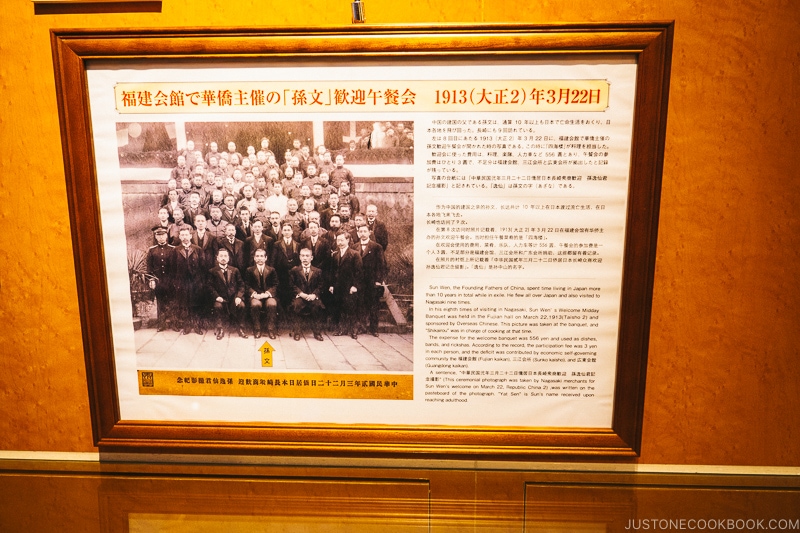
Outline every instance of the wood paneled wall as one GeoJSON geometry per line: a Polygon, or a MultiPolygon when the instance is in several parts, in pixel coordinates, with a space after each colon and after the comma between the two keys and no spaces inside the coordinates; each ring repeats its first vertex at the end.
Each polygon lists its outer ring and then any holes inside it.
{"type": "MultiPolygon", "coordinates": [[[[800,226],[797,158],[800,73],[800,7],[793,0],[756,0],[733,2],[698,2],[694,0],[629,0],[625,2],[498,0],[427,0],[411,3],[369,0],[365,4],[368,23],[457,22],[561,22],[644,20],[676,20],[675,36],[642,451],[640,463],[800,466],[800,371],[797,366],[800,326],[800,226]]],[[[174,27],[348,25],[350,14],[348,1],[275,2],[203,0],[164,0],[162,13],[35,16],[31,0],[6,0],[0,13],[0,140],[5,151],[0,159],[0,334],[3,351],[0,359],[0,448],[7,450],[92,451],[91,431],[49,36],[49,28],[174,27]]]]}

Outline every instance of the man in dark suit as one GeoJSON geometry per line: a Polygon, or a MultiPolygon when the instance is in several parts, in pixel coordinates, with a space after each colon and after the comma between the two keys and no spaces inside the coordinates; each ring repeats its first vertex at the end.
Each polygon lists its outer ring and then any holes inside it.
{"type": "Polygon", "coordinates": [[[301,248],[308,248],[312,254],[312,265],[324,271],[327,270],[327,264],[331,254],[331,250],[330,241],[324,238],[320,234],[321,229],[317,220],[311,220],[308,224],[308,235],[306,239],[301,242],[301,248]]]}
{"type": "Polygon", "coordinates": [[[216,259],[217,265],[209,271],[209,286],[214,303],[213,309],[215,318],[216,338],[220,341],[224,336],[223,321],[226,317],[233,320],[237,323],[239,336],[243,338],[247,338],[244,328],[244,282],[238,269],[229,265],[229,254],[227,248],[219,248],[216,259]]]}
{"type": "Polygon", "coordinates": [[[330,230],[330,221],[331,217],[338,214],[338,193],[333,192],[329,195],[325,204],[318,206],[318,211],[320,212],[321,220],[321,226],[327,230],[330,230]]]}
{"type": "Polygon", "coordinates": [[[182,333],[186,335],[193,329],[199,335],[205,334],[200,325],[200,312],[204,294],[205,281],[207,272],[204,254],[202,249],[191,242],[192,238],[191,226],[186,225],[179,233],[180,245],[174,249],[175,261],[175,287],[176,301],[183,329],[182,333]]]}
{"type": "Polygon", "coordinates": [[[225,249],[229,252],[229,265],[242,272],[246,266],[245,251],[245,246],[243,242],[236,238],[236,228],[232,225],[225,226],[225,236],[216,240],[216,250],[225,249]]]}
{"type": "Polygon", "coordinates": [[[264,227],[264,233],[273,239],[275,243],[281,240],[282,236],[281,227],[281,214],[276,211],[270,213],[269,220],[269,225],[264,227]]]}
{"type": "Polygon", "coordinates": [[[358,232],[358,228],[366,225],[366,218],[364,214],[358,213],[353,218],[353,226],[349,233],[350,233],[351,241],[353,243],[357,243],[360,239],[358,232]]]}
{"type": "Polygon", "coordinates": [[[238,212],[236,219],[234,223],[237,229],[236,237],[244,242],[249,237],[252,235],[252,225],[250,212],[246,207],[242,207],[238,212]]]}
{"type": "MultiPolygon", "coordinates": [[[[329,229],[321,238],[329,251],[325,257],[321,261],[322,265],[320,266],[326,278],[330,278],[332,266],[331,265],[332,256],[337,251],[336,240],[337,234],[342,233],[341,226],[341,221],[338,214],[333,214],[329,221],[329,229]]],[[[335,307],[333,303],[333,295],[328,291],[324,291],[323,296],[323,302],[326,307],[331,310],[335,307]]],[[[329,316],[329,320],[333,320],[332,312],[329,316]]],[[[315,261],[318,260],[315,254],[315,261]]]]}
{"type": "Polygon", "coordinates": [[[309,224],[315,221],[319,228],[317,233],[320,237],[324,236],[328,231],[322,227],[321,222],[321,216],[318,211],[311,211],[308,216],[308,220],[305,224],[305,228],[301,234],[300,243],[306,240],[310,237],[309,224]]]}
{"type": "Polygon", "coordinates": [[[309,197],[303,199],[301,206],[298,212],[302,218],[302,223],[303,233],[307,229],[308,223],[311,219],[312,213],[319,213],[316,211],[317,205],[313,198],[309,197]]]}
{"type": "Polygon", "coordinates": [[[342,226],[342,220],[340,214],[333,214],[329,220],[329,227],[327,232],[325,235],[330,241],[332,250],[337,248],[336,245],[336,236],[340,233],[346,233],[350,231],[342,226]]]}
{"type": "Polygon", "coordinates": [[[370,232],[370,238],[381,246],[384,252],[388,246],[389,240],[388,230],[383,222],[377,220],[378,210],[376,205],[371,204],[366,207],[366,222],[370,232]]]}
{"type": "Polygon", "coordinates": [[[223,191],[223,205],[221,209],[222,213],[222,219],[228,223],[237,225],[240,223],[239,212],[236,208],[236,197],[232,194],[223,191]]]}
{"type": "Polygon", "coordinates": [[[299,256],[300,246],[293,238],[293,233],[294,229],[291,223],[282,224],[281,230],[282,234],[282,238],[273,245],[273,252],[272,265],[278,273],[279,285],[279,298],[283,309],[288,309],[294,296],[291,289],[289,281],[289,273],[291,269],[300,264],[299,256]]]}
{"type": "Polygon", "coordinates": [[[263,250],[267,258],[271,257],[274,243],[273,239],[263,233],[263,224],[259,219],[252,223],[252,235],[245,240],[245,251],[246,265],[249,267],[255,265],[254,257],[257,250],[263,250]]]}
{"type": "Polygon", "coordinates": [[[333,323],[337,328],[335,335],[341,336],[349,333],[353,339],[357,339],[358,328],[357,324],[358,298],[358,291],[362,281],[362,263],[360,254],[349,248],[349,236],[343,233],[336,236],[337,250],[331,255],[331,272],[329,282],[329,292],[333,295],[332,306],[333,323]]]}
{"type": "MultiPolygon", "coordinates": [[[[157,307],[157,331],[161,333],[166,327],[167,319],[172,320],[173,279],[175,266],[174,246],[167,244],[168,232],[164,227],[157,227],[154,231],[156,245],[149,247],[147,255],[147,272],[150,277],[149,285],[156,297],[157,307]]],[[[176,324],[173,320],[173,327],[177,328],[176,324]]]]}
{"type": "Polygon", "coordinates": [[[318,341],[324,341],[321,332],[321,315],[324,309],[321,298],[324,287],[323,272],[312,264],[313,255],[311,250],[303,247],[299,253],[300,264],[290,271],[290,283],[294,296],[290,308],[292,323],[293,336],[296,341],[301,339],[302,316],[309,316],[314,337],[318,341]]]}
{"type": "Polygon", "coordinates": [[[263,248],[257,248],[254,253],[254,266],[249,267],[246,271],[244,280],[246,289],[246,294],[250,300],[250,310],[254,331],[254,338],[259,339],[262,331],[261,324],[261,313],[266,310],[267,318],[267,332],[270,339],[276,339],[277,297],[278,278],[276,270],[266,264],[267,254],[263,248]]]}
{"type": "Polygon", "coordinates": [[[190,241],[202,249],[203,253],[203,263],[206,270],[213,266],[216,249],[216,240],[211,232],[207,231],[207,219],[204,213],[198,213],[193,220],[195,230],[190,241]]]}
{"type": "Polygon", "coordinates": [[[195,227],[195,219],[197,215],[202,214],[207,217],[207,213],[202,204],[201,196],[199,192],[193,190],[189,195],[189,201],[187,205],[184,209],[184,218],[185,222],[195,227]]]}
{"type": "Polygon", "coordinates": [[[357,230],[359,241],[354,248],[361,253],[363,278],[360,303],[362,314],[366,313],[368,318],[368,332],[373,336],[378,337],[378,313],[380,305],[380,300],[384,293],[386,266],[383,250],[379,244],[371,240],[369,229],[366,225],[362,225],[357,230]]]}
{"type": "MultiPolygon", "coordinates": [[[[157,219],[157,223],[152,229],[153,233],[157,228],[162,228],[168,231],[170,226],[173,224],[169,221],[171,216],[169,210],[165,207],[162,206],[158,211],[157,219]]],[[[154,234],[154,243],[155,241],[155,232],[154,234]]]]}

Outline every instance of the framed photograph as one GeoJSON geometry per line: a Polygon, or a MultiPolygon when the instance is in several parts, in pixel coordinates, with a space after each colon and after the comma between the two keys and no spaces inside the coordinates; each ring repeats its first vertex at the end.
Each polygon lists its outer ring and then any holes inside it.
{"type": "Polygon", "coordinates": [[[103,452],[135,451],[448,458],[527,459],[543,456],[636,456],[640,444],[672,38],[672,22],[593,25],[380,26],[235,30],[53,30],[52,41],[95,443],[103,452]]]}

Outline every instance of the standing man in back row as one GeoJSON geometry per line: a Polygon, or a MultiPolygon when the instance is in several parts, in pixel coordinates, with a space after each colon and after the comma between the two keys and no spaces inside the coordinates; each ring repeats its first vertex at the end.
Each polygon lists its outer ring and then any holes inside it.
{"type": "Polygon", "coordinates": [[[360,254],[349,247],[349,235],[341,233],[336,236],[336,249],[332,254],[330,263],[331,271],[329,282],[329,291],[332,296],[332,320],[336,328],[335,335],[339,336],[349,334],[353,339],[357,339],[358,329],[358,291],[362,281],[362,263],[360,254]]]}
{"type": "Polygon", "coordinates": [[[386,270],[386,264],[383,250],[379,244],[370,239],[370,233],[367,225],[360,225],[357,230],[359,240],[355,247],[356,251],[361,254],[363,279],[360,294],[360,305],[362,320],[366,318],[368,332],[373,336],[378,337],[378,314],[381,299],[384,293],[386,270]]]}
{"type": "Polygon", "coordinates": [[[183,329],[182,333],[186,335],[193,330],[200,335],[204,335],[200,321],[201,309],[204,293],[204,284],[207,272],[207,265],[203,250],[198,246],[192,243],[192,230],[188,224],[180,230],[179,236],[180,244],[174,249],[175,261],[175,290],[178,312],[183,329]]]}
{"type": "Polygon", "coordinates": [[[376,205],[371,204],[366,207],[366,224],[370,232],[370,238],[379,244],[385,253],[389,240],[388,231],[384,223],[377,219],[378,209],[376,205]]]}

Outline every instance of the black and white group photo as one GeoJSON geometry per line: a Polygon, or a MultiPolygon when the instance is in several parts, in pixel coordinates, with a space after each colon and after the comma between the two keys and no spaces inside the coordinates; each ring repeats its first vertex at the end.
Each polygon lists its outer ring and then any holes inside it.
{"type": "Polygon", "coordinates": [[[274,350],[274,366],[281,369],[328,370],[408,371],[413,369],[413,123],[394,120],[375,121],[243,122],[132,122],[116,124],[137,364],[158,368],[205,368],[250,369],[261,366],[259,348],[267,341],[274,350]]]}

